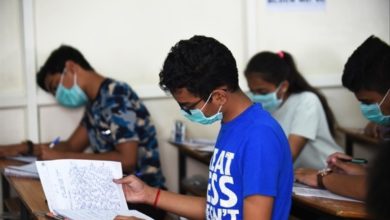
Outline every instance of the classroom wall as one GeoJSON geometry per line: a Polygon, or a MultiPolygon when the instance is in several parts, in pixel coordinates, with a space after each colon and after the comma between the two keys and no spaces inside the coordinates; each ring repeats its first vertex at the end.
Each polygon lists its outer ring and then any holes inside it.
{"type": "MultiPolygon", "coordinates": [[[[157,87],[158,73],[169,48],[180,39],[188,38],[196,34],[208,35],[216,38],[229,47],[236,58],[240,73],[240,83],[245,90],[246,84],[242,76],[242,71],[248,58],[256,52],[262,50],[278,51],[282,49],[291,52],[296,59],[299,68],[308,80],[326,95],[340,125],[348,127],[363,127],[366,121],[359,112],[358,104],[351,93],[341,87],[340,78],[344,64],[349,54],[370,34],[376,34],[389,44],[389,0],[327,0],[325,9],[313,10],[302,9],[271,11],[263,0],[248,0],[244,1],[228,0],[183,0],[146,0],[142,1],[130,0],[70,0],[66,1],[56,0],[0,0],[0,122],[2,126],[0,134],[0,144],[15,143],[27,138],[43,141],[48,141],[59,135],[64,138],[68,137],[79,122],[83,109],[74,111],[59,107],[53,98],[40,90],[36,91],[35,82],[31,75],[37,71],[52,50],[62,44],[70,44],[80,49],[98,72],[104,75],[128,82],[139,94],[150,111],[157,128],[163,168],[170,189],[177,192],[177,150],[167,143],[174,120],[181,119],[185,121],[189,135],[195,137],[214,138],[218,130],[218,125],[204,127],[187,122],[179,113],[177,104],[157,87]]],[[[205,173],[207,168],[194,162],[189,163],[189,174],[205,173]]]]}

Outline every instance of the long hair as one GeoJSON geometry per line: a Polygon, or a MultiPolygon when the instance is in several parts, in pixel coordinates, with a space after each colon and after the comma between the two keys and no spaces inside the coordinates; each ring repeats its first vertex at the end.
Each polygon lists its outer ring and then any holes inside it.
{"type": "Polygon", "coordinates": [[[335,131],[336,121],[333,113],[327,102],[325,96],[318,90],[310,85],[302,75],[297,69],[293,57],[289,53],[284,51],[281,51],[277,53],[267,52],[261,52],[252,57],[247,66],[244,72],[246,76],[250,74],[255,74],[259,75],[262,79],[273,84],[278,85],[282,82],[286,80],[289,82],[289,88],[288,90],[289,94],[293,94],[300,93],[306,91],[314,93],[319,99],[321,103],[325,113],[329,130],[333,137],[335,136],[335,131]]]}

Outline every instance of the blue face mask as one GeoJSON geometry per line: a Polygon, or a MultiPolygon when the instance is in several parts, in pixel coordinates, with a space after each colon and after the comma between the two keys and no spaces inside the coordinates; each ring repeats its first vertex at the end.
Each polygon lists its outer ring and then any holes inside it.
{"type": "Polygon", "coordinates": [[[211,124],[222,119],[223,117],[222,112],[220,112],[220,111],[222,107],[221,105],[217,113],[211,116],[207,117],[204,115],[202,111],[203,109],[209,101],[212,95],[211,93],[210,95],[201,109],[194,109],[188,110],[192,113],[190,114],[188,113],[182,109],[181,108],[181,113],[188,119],[191,121],[199,123],[205,125],[211,124]]]}
{"type": "Polygon", "coordinates": [[[250,92],[247,94],[248,96],[252,101],[253,102],[257,103],[261,103],[263,108],[268,111],[271,112],[275,111],[281,104],[283,100],[277,98],[277,93],[280,87],[279,86],[276,90],[276,91],[266,94],[262,95],[263,94],[256,94],[252,92],[250,92]]]}
{"type": "Polygon", "coordinates": [[[62,73],[60,83],[56,91],[55,96],[58,102],[62,105],[69,108],[75,108],[80,107],[86,104],[88,100],[88,98],[82,89],[78,86],[77,81],[77,77],[75,73],[74,78],[74,82],[73,86],[69,89],[63,86],[63,77],[65,73],[62,73]]]}
{"type": "Polygon", "coordinates": [[[380,107],[384,101],[388,94],[390,90],[388,90],[386,94],[379,104],[375,103],[376,104],[365,104],[361,103],[360,106],[361,111],[364,116],[369,120],[377,124],[382,125],[386,125],[384,126],[390,125],[390,115],[387,116],[383,115],[382,111],[381,111],[380,107]]]}

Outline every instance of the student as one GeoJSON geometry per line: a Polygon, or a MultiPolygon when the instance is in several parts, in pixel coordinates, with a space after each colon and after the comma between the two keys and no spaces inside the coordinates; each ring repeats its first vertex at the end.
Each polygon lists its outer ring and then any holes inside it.
{"type": "Polygon", "coordinates": [[[253,102],[261,103],[265,109],[269,111],[281,125],[288,138],[294,162],[294,168],[303,167],[308,167],[320,169],[327,165],[324,162],[328,155],[341,150],[333,138],[335,121],[333,114],[324,96],[309,84],[298,71],[291,55],[283,50],[277,53],[267,52],[261,52],[252,57],[244,71],[250,91],[248,95],[253,102]]]}
{"type": "MultiPolygon", "coordinates": [[[[371,36],[358,47],[349,58],[345,66],[342,78],[343,85],[354,93],[355,97],[361,102],[360,108],[364,116],[369,120],[373,122],[389,128],[390,124],[390,97],[389,93],[390,85],[390,46],[375,36],[371,36]]],[[[321,186],[335,193],[346,196],[362,200],[366,198],[367,193],[366,180],[367,172],[365,166],[358,165],[348,162],[341,161],[343,159],[350,159],[352,158],[340,152],[329,157],[328,162],[331,170],[325,171],[319,171],[311,169],[299,169],[295,171],[295,176],[298,181],[316,187],[321,186]]],[[[373,167],[373,169],[383,169],[373,167]]]]}
{"type": "Polygon", "coordinates": [[[146,203],[187,218],[198,219],[288,219],[291,202],[292,181],[293,181],[291,156],[288,146],[288,142],[281,128],[273,118],[257,104],[253,104],[238,86],[238,72],[235,60],[228,48],[214,39],[203,36],[195,36],[190,39],[180,41],[172,48],[165,61],[160,76],[160,85],[163,90],[170,92],[178,103],[184,116],[192,121],[206,125],[222,120],[221,127],[210,164],[207,198],[183,195],[161,190],[147,185],[133,175],[114,181],[118,184],[122,184],[127,201],[137,203],[146,203]]]}
{"type": "Polygon", "coordinates": [[[103,76],[96,72],[84,57],[77,49],[63,45],[52,52],[37,74],[37,82],[40,87],[54,96],[58,103],[68,108],[75,108],[85,106],[85,113],[80,123],[68,140],[63,141],[56,145],[53,149],[49,148],[47,143],[40,144],[29,141],[19,144],[0,146],[0,156],[11,156],[20,154],[29,155],[36,155],[41,159],[45,160],[71,158],[76,159],[109,160],[122,162],[123,172],[139,174],[140,178],[152,186],[164,188],[165,180],[161,168],[155,127],[151,121],[149,113],[144,105],[129,85],[103,76]],[[83,153],[89,145],[93,150],[95,154],[83,153]]]}

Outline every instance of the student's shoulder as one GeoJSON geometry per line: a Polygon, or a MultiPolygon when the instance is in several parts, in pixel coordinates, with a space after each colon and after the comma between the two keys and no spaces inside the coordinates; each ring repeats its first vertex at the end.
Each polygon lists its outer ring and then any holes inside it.
{"type": "Polygon", "coordinates": [[[266,135],[270,132],[275,133],[276,130],[276,132],[280,132],[281,130],[280,126],[276,120],[274,119],[270,113],[260,107],[259,108],[254,114],[256,114],[254,116],[248,124],[248,129],[257,133],[261,133],[261,135],[266,135]]]}
{"type": "Polygon", "coordinates": [[[295,103],[300,105],[298,106],[308,107],[314,105],[320,104],[320,101],[318,97],[315,93],[307,91],[306,91],[298,93],[294,94],[293,94],[289,97],[290,101],[294,102],[295,103]]]}
{"type": "Polygon", "coordinates": [[[111,79],[106,79],[105,89],[106,89],[108,94],[117,96],[118,95],[135,95],[135,93],[134,91],[129,84],[117,80],[111,79]]]}

